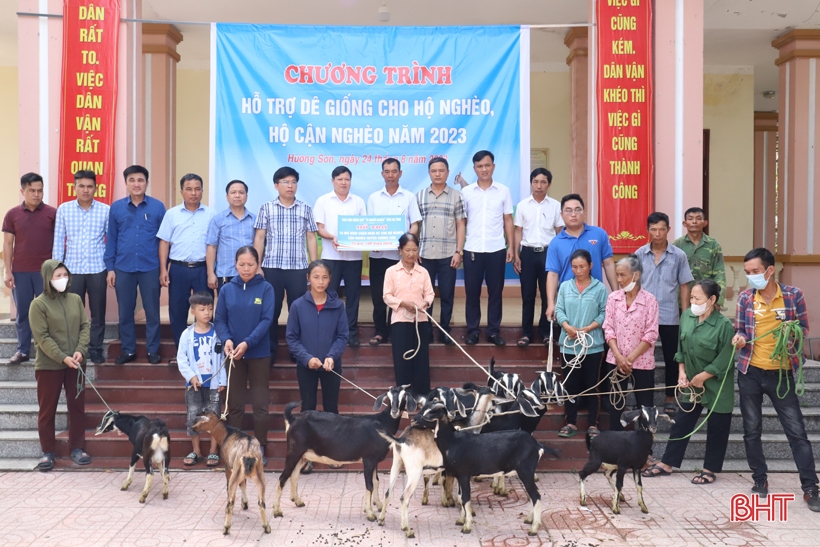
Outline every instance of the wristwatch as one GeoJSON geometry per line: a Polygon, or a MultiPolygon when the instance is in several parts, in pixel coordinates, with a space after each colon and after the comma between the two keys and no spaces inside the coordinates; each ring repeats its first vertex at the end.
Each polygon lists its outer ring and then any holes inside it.
{"type": "Polygon", "coordinates": [[[464,252],[462,251],[464,250],[457,250],[456,252],[461,256],[463,257],[464,252]]]}

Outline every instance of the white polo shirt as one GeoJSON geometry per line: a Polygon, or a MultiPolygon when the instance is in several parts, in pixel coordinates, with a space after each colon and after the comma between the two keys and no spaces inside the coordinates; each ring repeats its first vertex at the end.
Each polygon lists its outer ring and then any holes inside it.
{"type": "Polygon", "coordinates": [[[493,181],[490,187],[483,191],[476,182],[462,189],[462,193],[467,219],[466,238],[464,250],[474,252],[489,253],[498,251],[506,248],[504,228],[504,214],[512,214],[513,210],[510,191],[506,186],[493,181]]]}
{"type": "Polygon", "coordinates": [[[527,247],[547,247],[556,235],[555,226],[564,226],[564,222],[561,216],[561,203],[547,195],[539,204],[531,195],[519,202],[516,208],[514,225],[523,229],[521,245],[527,247]]]}
{"type": "MultiPolygon", "coordinates": [[[[334,190],[327,194],[320,196],[317,200],[313,210],[315,222],[323,224],[325,230],[338,237],[338,219],[339,215],[352,216],[362,216],[367,215],[365,201],[350,192],[343,202],[336,194],[334,190]]],[[[322,259],[346,261],[353,261],[362,260],[362,251],[338,251],[333,247],[332,240],[322,238],[322,259]]]]}
{"type": "MultiPolygon", "coordinates": [[[[404,215],[406,222],[405,231],[409,231],[411,224],[421,221],[421,215],[415,195],[401,187],[391,196],[384,187],[370,195],[367,204],[368,215],[389,216],[395,216],[404,215]]],[[[396,251],[370,251],[370,258],[385,258],[399,261],[398,241],[396,241],[396,251]]]]}

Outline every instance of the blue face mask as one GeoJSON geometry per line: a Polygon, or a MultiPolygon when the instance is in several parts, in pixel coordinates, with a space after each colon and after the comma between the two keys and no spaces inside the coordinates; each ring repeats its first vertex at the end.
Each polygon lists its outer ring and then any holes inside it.
{"type": "Polygon", "coordinates": [[[753,275],[746,274],[747,279],[750,286],[758,290],[764,289],[767,285],[769,280],[764,273],[760,274],[751,274],[753,275]]]}

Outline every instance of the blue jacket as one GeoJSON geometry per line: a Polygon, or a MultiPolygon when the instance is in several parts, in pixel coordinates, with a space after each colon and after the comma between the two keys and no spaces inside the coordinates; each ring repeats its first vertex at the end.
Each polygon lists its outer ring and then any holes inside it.
{"type": "Polygon", "coordinates": [[[274,307],[274,290],[262,275],[258,274],[245,284],[238,275],[220,289],[214,322],[217,335],[223,343],[231,340],[235,347],[244,341],[249,346],[244,358],[261,358],[270,356],[269,330],[273,321],[274,307]]]}
{"type": "Polygon", "coordinates": [[[290,351],[295,357],[298,365],[305,367],[311,358],[316,357],[323,362],[327,356],[334,359],[334,370],[341,372],[341,359],[347,345],[349,332],[344,304],[334,291],[327,291],[327,299],[323,309],[319,312],[310,291],[298,299],[290,306],[286,337],[290,351]]]}
{"type": "MultiPolygon", "coordinates": [[[[202,383],[202,374],[197,370],[194,347],[195,323],[191,325],[181,334],[177,356],[178,367],[181,374],[186,381],[186,386],[189,385],[189,381],[195,374],[202,383]]],[[[219,341],[218,335],[215,336],[210,349],[211,370],[212,374],[218,370],[220,371],[215,375],[216,384],[210,383],[208,387],[216,388],[227,384],[226,368],[222,367],[223,357],[223,353],[214,351],[216,345],[219,341]]]]}

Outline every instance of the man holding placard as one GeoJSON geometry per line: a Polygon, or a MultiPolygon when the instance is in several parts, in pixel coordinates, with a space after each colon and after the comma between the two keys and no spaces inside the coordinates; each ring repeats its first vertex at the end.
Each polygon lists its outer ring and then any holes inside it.
{"type": "MultiPolygon", "coordinates": [[[[449,173],[449,165],[446,159],[439,157],[429,160],[428,169],[432,184],[418,192],[416,196],[422,219],[420,225],[420,250],[421,264],[428,272],[433,285],[438,284],[441,303],[440,326],[449,333],[453,307],[457,269],[462,262],[466,223],[466,216],[461,192],[447,185],[449,173]]],[[[452,340],[442,333],[441,340],[444,344],[452,344],[452,340]]],[[[432,314],[432,305],[428,312],[432,314]]]]}
{"type": "MultiPolygon", "coordinates": [[[[403,215],[405,220],[406,231],[418,235],[418,223],[422,220],[415,195],[399,186],[399,181],[402,174],[400,162],[394,158],[387,158],[382,163],[382,175],[385,182],[384,188],[370,195],[367,204],[368,214],[372,216],[390,216],[403,215]]],[[[386,270],[399,261],[398,240],[394,251],[371,251],[369,260],[371,296],[373,304],[373,318],[375,326],[375,335],[369,341],[370,345],[376,346],[387,341],[389,337],[389,324],[387,320],[387,307],[383,299],[384,278],[386,270]]]]}
{"type": "Polygon", "coordinates": [[[513,208],[509,189],[493,180],[494,156],[490,151],[482,150],[473,155],[473,164],[478,180],[462,190],[467,217],[466,240],[464,248],[464,276],[466,297],[465,312],[468,331],[466,343],[472,345],[478,343],[480,331],[479,326],[481,318],[480,298],[482,284],[486,280],[488,291],[488,313],[487,332],[488,340],[499,347],[506,344],[500,334],[500,327],[502,316],[502,297],[505,273],[505,264],[513,261],[514,226],[512,216],[513,208]]]}
{"type": "Polygon", "coordinates": [[[358,314],[363,260],[361,251],[339,251],[338,230],[339,215],[366,216],[366,206],[364,200],[350,192],[351,187],[352,173],[346,166],[338,166],[331,172],[333,191],[319,197],[314,207],[314,215],[319,234],[322,239],[322,260],[329,266],[331,275],[329,289],[337,292],[343,279],[345,286],[345,305],[349,331],[348,346],[357,348],[360,344],[358,336],[358,314]]]}
{"type": "Polygon", "coordinates": [[[308,262],[317,259],[316,225],[311,207],[295,198],[300,174],[295,169],[286,166],[278,169],[273,176],[274,185],[278,193],[278,198],[261,205],[255,225],[256,233],[254,240],[254,246],[262,260],[262,268],[265,278],[274,288],[274,317],[270,329],[271,366],[275,361],[278,344],[278,321],[281,311],[284,297],[287,292],[288,308],[306,292],[308,262]]]}

